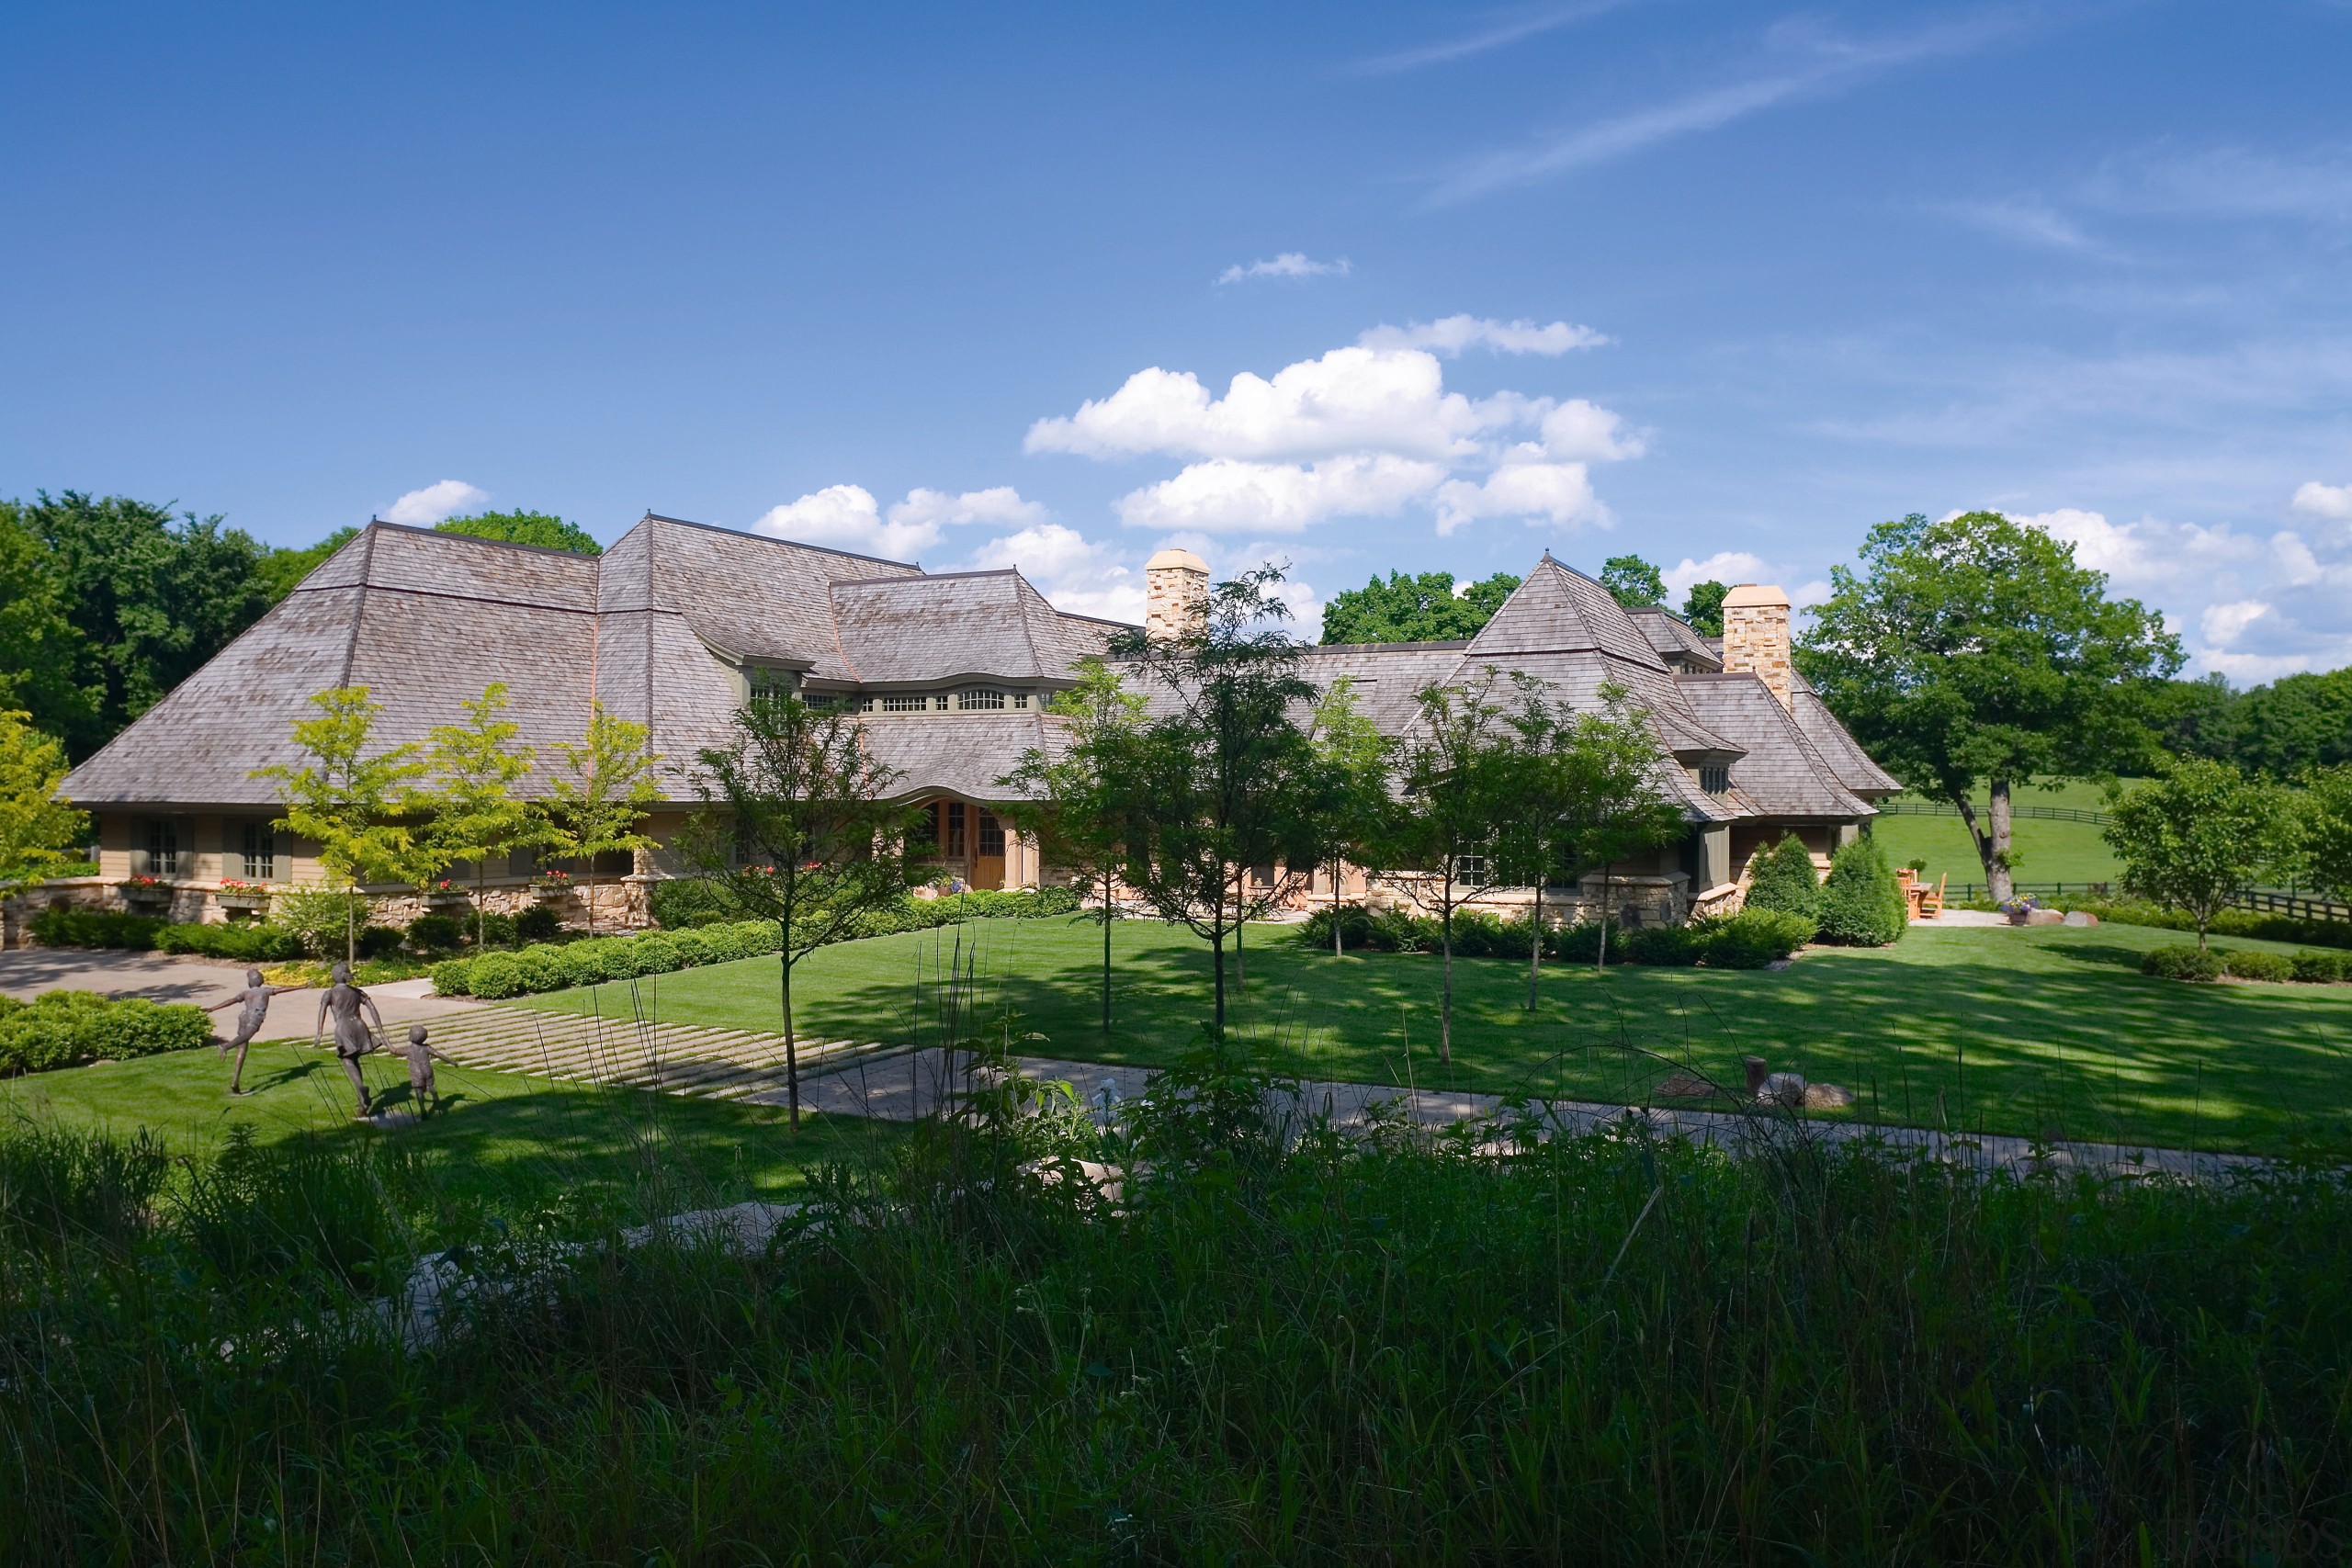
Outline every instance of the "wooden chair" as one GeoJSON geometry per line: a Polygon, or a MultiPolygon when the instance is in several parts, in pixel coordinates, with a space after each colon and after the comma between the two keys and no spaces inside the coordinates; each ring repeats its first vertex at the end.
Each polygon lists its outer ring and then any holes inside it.
{"type": "Polygon", "coordinates": [[[1939,875],[1932,889],[1922,884],[1919,900],[1920,916],[1924,919],[1932,919],[1940,915],[1944,908],[1946,875],[1939,875]]]}

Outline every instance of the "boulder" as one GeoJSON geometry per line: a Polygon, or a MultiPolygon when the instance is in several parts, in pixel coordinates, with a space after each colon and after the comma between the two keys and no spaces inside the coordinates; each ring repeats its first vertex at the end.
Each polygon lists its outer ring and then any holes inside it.
{"type": "Polygon", "coordinates": [[[2059,925],[2064,923],[2066,918],[2064,912],[2052,909],[2030,909],[2026,912],[2025,924],[2031,926],[2059,925]]]}
{"type": "Polygon", "coordinates": [[[1807,1085],[1804,1092],[1803,1104],[1807,1109],[1834,1109],[1853,1105],[1856,1100],[1855,1092],[1841,1086],[1824,1083],[1813,1083],[1807,1085]]]}
{"type": "Polygon", "coordinates": [[[1758,1094],[1758,1100],[1764,1102],[1792,1108],[1802,1107],[1806,1102],[1807,1082],[1803,1075],[1791,1072],[1774,1072],[1766,1077],[1758,1094]]]}
{"type": "Polygon", "coordinates": [[[2064,918],[2064,922],[2066,926],[2080,928],[2095,926],[2099,922],[2097,916],[2086,911],[2068,911],[2064,918]]]}

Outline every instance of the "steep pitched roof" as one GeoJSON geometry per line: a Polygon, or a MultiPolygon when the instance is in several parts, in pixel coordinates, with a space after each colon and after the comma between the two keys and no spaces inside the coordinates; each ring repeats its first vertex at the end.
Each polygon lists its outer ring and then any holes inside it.
{"type": "Polygon", "coordinates": [[[1642,606],[1628,610],[1627,615],[1653,647],[1671,665],[1679,661],[1701,671],[1710,671],[1721,669],[1721,656],[1686,622],[1660,606],[1642,606]]]}
{"type": "Polygon", "coordinates": [[[1878,766],[1863,750],[1802,674],[1793,671],[1792,712],[1796,724],[1838,778],[1849,790],[1867,796],[1896,792],[1903,787],[1901,782],[1878,766]]]}
{"type": "Polygon", "coordinates": [[[1501,663],[1513,655],[1594,650],[1641,667],[1664,669],[1657,650],[1602,584],[1561,565],[1547,554],[1469,643],[1465,661],[1501,663]]]}
{"type": "Polygon", "coordinates": [[[922,684],[967,677],[1042,680],[1063,678],[1078,654],[1103,652],[1112,626],[1064,616],[1014,570],[834,582],[830,593],[842,658],[851,680],[862,685],[922,684]]]}
{"type": "Polygon", "coordinates": [[[1746,752],[1728,769],[1733,792],[1751,813],[1769,817],[1852,819],[1875,815],[1874,808],[1846,787],[1769,687],[1751,672],[1684,675],[1677,682],[1710,728],[1737,739],[1746,752]]]}

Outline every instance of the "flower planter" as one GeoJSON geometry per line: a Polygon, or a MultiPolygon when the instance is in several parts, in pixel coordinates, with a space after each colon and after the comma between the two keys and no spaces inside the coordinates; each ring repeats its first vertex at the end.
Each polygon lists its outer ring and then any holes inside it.
{"type": "Polygon", "coordinates": [[[436,890],[425,893],[421,900],[427,909],[441,910],[470,907],[470,894],[461,890],[436,890]]]}
{"type": "Polygon", "coordinates": [[[215,890],[215,902],[224,910],[259,914],[266,911],[271,895],[265,889],[223,889],[215,890]]]}
{"type": "Polygon", "coordinates": [[[174,890],[169,885],[142,883],[117,884],[117,892],[126,905],[135,909],[168,908],[174,898],[174,890]]]}

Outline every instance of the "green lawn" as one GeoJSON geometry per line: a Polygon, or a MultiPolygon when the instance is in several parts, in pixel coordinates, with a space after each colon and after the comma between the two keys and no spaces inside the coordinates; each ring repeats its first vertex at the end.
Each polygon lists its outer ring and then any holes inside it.
{"type": "MultiPolygon", "coordinates": [[[[2120,876],[2120,866],[2098,827],[2085,823],[2019,818],[2013,824],[2017,880],[2029,884],[2110,882],[2120,876]]],[[[1927,878],[1948,877],[1952,885],[1984,882],[1984,869],[1962,823],[1957,818],[1887,814],[1872,822],[1871,832],[1893,865],[1903,866],[1917,859],[1925,860],[1927,878]]]]}
{"type": "MultiPolygon", "coordinates": [[[[560,1192],[568,1203],[609,1199],[624,1213],[658,1203],[667,1211],[777,1193],[798,1184],[810,1165],[864,1158],[894,1131],[859,1119],[808,1118],[795,1135],[780,1111],[575,1085],[442,1065],[437,1077],[447,1111],[420,1123],[380,1127],[353,1122],[349,1086],[332,1056],[280,1042],[255,1045],[245,1079],[256,1093],[232,1101],[224,1093],[229,1071],[211,1048],[0,1080],[0,1118],[112,1128],[151,1127],[180,1153],[209,1150],[236,1124],[250,1124],[263,1144],[307,1134],[370,1141],[419,1153],[451,1193],[514,1208],[560,1192]]],[[[379,1101],[395,1111],[408,1109],[404,1066],[372,1055],[363,1062],[379,1101]]]]}
{"type": "MultiPolygon", "coordinates": [[[[2352,1140],[2352,987],[2191,986],[2139,976],[2140,953],[2178,934],[2108,924],[2102,927],[1920,931],[1887,951],[1819,950],[1783,972],[1547,967],[1542,1007],[1527,1013],[1522,961],[1458,960],[1454,1064],[1436,1061],[1439,961],[1424,955],[1332,955],[1299,946],[1289,928],[1252,928],[1248,993],[1236,1024],[1301,1072],[1352,1079],[1615,1100],[1640,1098],[1677,1062],[1736,1082],[1743,1052],[1857,1090],[1863,1117],[1975,1130],[2264,1151],[2352,1140]]],[[[1034,1053],[1157,1066],[1183,1047],[1207,1012],[1207,951],[1190,935],[1145,920],[1115,926],[1117,1025],[1106,1043],[1096,1021],[1100,928],[1075,919],[992,922],[822,948],[795,971],[801,1029],[824,1038],[935,1038],[935,983],[957,941],[978,953],[988,1010],[1016,1008],[1034,1053]]],[[[595,1001],[616,1017],[638,1009],[679,1022],[774,1029],[777,972],[768,957],[603,988],[595,1001]]],[[[532,998],[550,1010],[587,1011],[585,991],[532,998]]]]}

